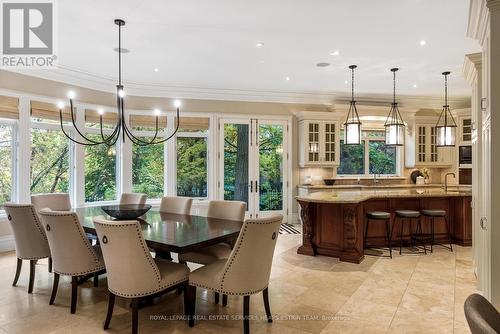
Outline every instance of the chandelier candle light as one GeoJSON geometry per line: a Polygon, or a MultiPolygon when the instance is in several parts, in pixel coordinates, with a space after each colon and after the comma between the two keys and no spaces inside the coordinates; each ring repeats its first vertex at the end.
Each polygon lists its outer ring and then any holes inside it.
{"type": "Polygon", "coordinates": [[[447,78],[450,72],[442,72],[445,80],[445,103],[437,123],[435,127],[437,136],[436,142],[436,146],[441,147],[455,147],[456,131],[457,125],[451,112],[447,101],[448,97],[448,80],[447,78]]]}
{"type": "Polygon", "coordinates": [[[396,73],[398,70],[398,68],[392,68],[391,70],[393,73],[393,100],[390,111],[385,123],[385,142],[387,146],[400,146],[404,145],[405,124],[400,113],[396,99],[396,73]]]}
{"type": "Polygon", "coordinates": [[[144,146],[157,144],[165,142],[172,138],[177,132],[179,128],[180,101],[176,100],[174,104],[176,108],[176,126],[174,132],[162,139],[157,139],[159,128],[159,121],[160,109],[155,109],[154,113],[156,117],[156,122],[155,133],[151,140],[146,141],[133,135],[133,134],[127,125],[124,108],[124,102],[125,92],[122,83],[122,58],[121,35],[121,28],[125,25],[125,21],[121,19],[115,19],[114,23],[118,26],[118,76],[119,74],[117,89],[117,106],[118,120],[111,134],[107,136],[104,135],[103,126],[103,109],[98,109],[100,129],[100,140],[91,139],[85,136],[76,125],[73,104],[73,100],[75,96],[74,92],[69,92],[68,96],[70,103],[70,108],[71,120],[74,128],[82,140],[78,140],[71,137],[65,130],[63,124],[63,111],[64,105],[61,101],[58,105],[60,116],[60,121],[61,129],[66,137],[77,144],[89,146],[104,144],[108,146],[112,146],[117,142],[121,132],[123,143],[126,137],[135,145],[144,146]]]}
{"type": "Polygon", "coordinates": [[[356,102],[354,99],[354,70],[358,67],[355,65],[350,65],[349,68],[352,74],[351,81],[352,94],[351,97],[350,105],[346,120],[344,124],[344,144],[349,145],[359,145],[361,142],[361,124],[357,110],[356,106],[356,102]]]}

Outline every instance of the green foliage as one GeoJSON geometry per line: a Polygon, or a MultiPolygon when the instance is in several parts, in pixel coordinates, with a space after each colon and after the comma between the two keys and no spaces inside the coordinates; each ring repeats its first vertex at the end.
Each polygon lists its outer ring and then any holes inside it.
{"type": "Polygon", "coordinates": [[[354,175],[364,174],[364,141],[359,145],[345,145],[341,140],[340,147],[340,165],[337,170],[337,174],[354,175]]]}
{"type": "MultiPolygon", "coordinates": [[[[132,178],[133,192],[144,193],[150,198],[161,198],[164,193],[164,144],[158,144],[156,145],[143,146],[135,145],[132,146],[132,178]]],[[[140,138],[146,141],[151,139],[149,138],[140,138]]]]}
{"type": "Polygon", "coordinates": [[[392,175],[396,174],[396,148],[392,147],[386,146],[384,141],[371,141],[369,144],[369,166],[370,174],[388,174],[392,175]]]}
{"type": "Polygon", "coordinates": [[[11,182],[12,184],[11,174],[12,158],[11,160],[12,146],[12,127],[7,125],[0,125],[0,208],[2,208],[4,203],[11,200],[11,182]]]}
{"type": "Polygon", "coordinates": [[[177,196],[200,197],[207,197],[207,147],[206,138],[184,137],[177,137],[177,196]]]}
{"type": "MultiPolygon", "coordinates": [[[[104,145],[85,146],[85,198],[86,202],[103,201],[116,199],[116,147],[114,146],[109,147],[104,145]]],[[[88,137],[92,139],[99,140],[99,135],[89,135],[88,137]]]]}

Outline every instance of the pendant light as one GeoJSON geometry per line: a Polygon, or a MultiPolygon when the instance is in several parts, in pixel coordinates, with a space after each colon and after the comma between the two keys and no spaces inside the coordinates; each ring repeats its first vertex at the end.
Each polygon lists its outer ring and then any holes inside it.
{"type": "Polygon", "coordinates": [[[390,111],[385,123],[385,142],[386,146],[400,146],[404,145],[404,139],[405,125],[399,110],[398,105],[396,101],[396,73],[398,70],[398,68],[392,68],[391,70],[393,73],[393,100],[390,111]]]}
{"type": "Polygon", "coordinates": [[[455,147],[456,131],[457,125],[451,113],[450,108],[447,101],[448,97],[448,81],[447,77],[451,72],[442,72],[445,80],[445,104],[443,105],[443,109],[440,115],[437,123],[435,127],[436,131],[436,146],[441,147],[455,147]]]}
{"type": "Polygon", "coordinates": [[[352,92],[351,98],[350,105],[346,120],[344,124],[344,145],[359,145],[361,142],[361,124],[357,110],[356,106],[356,102],[354,99],[354,70],[358,67],[355,65],[350,65],[349,68],[352,74],[351,81],[351,94],[352,92]]]}

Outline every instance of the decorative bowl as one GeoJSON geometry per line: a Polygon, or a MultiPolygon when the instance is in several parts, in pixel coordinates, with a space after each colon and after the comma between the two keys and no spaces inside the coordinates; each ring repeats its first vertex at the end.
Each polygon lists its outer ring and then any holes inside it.
{"type": "Polygon", "coordinates": [[[333,185],[334,185],[334,184],[336,180],[334,179],[323,179],[323,182],[326,183],[324,184],[329,186],[333,185]]]}
{"type": "Polygon", "coordinates": [[[147,211],[151,209],[151,205],[145,204],[127,204],[125,205],[116,205],[102,206],[101,209],[110,216],[118,220],[133,220],[138,218],[144,215],[147,211]]]}

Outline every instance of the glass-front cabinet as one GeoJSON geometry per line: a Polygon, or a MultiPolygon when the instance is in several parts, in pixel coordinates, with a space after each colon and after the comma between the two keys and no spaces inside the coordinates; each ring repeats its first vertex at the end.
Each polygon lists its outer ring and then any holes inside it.
{"type": "Polygon", "coordinates": [[[299,121],[299,163],[301,167],[326,166],[334,166],[339,164],[340,138],[340,132],[339,121],[335,120],[317,120],[303,119],[299,121]]]}
{"type": "Polygon", "coordinates": [[[436,124],[431,121],[424,123],[416,123],[415,130],[415,158],[416,166],[429,166],[442,167],[451,166],[453,163],[454,150],[450,147],[438,147],[436,144],[437,135],[435,125],[436,124]]]}

